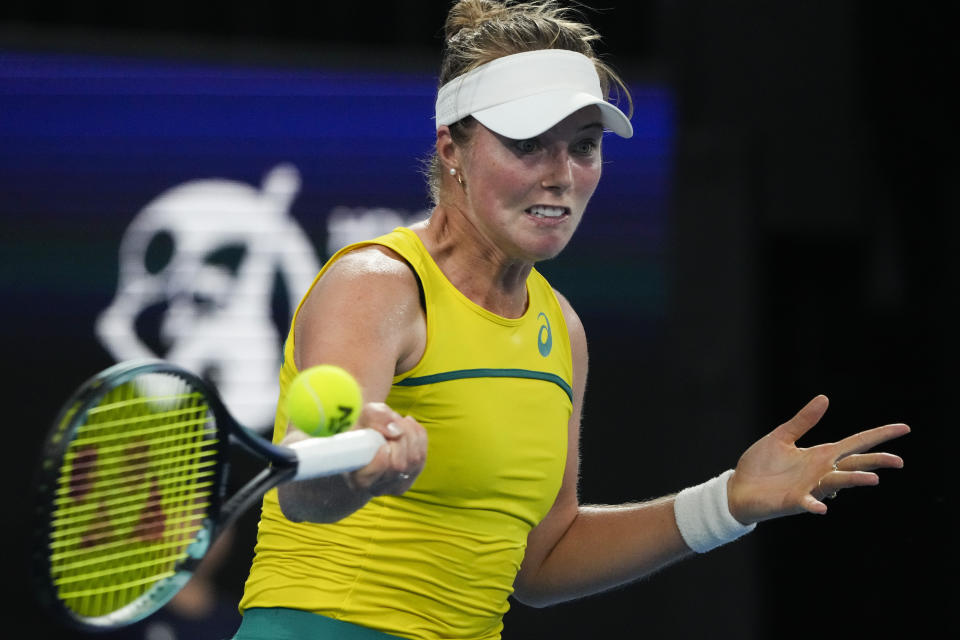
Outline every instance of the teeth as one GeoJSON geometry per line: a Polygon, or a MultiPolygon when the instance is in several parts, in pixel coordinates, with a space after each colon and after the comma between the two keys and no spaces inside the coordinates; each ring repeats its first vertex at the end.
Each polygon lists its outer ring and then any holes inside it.
{"type": "Polygon", "coordinates": [[[533,206],[528,209],[529,212],[534,215],[540,217],[558,217],[562,215],[566,212],[566,208],[542,206],[533,206]]]}

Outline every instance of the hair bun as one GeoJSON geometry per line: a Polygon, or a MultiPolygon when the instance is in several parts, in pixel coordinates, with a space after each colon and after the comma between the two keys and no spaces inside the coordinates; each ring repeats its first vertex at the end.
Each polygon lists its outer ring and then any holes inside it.
{"type": "Polygon", "coordinates": [[[457,37],[462,31],[478,29],[484,23],[509,13],[510,9],[506,2],[494,0],[459,0],[449,11],[445,24],[445,36],[448,41],[457,37]]]}

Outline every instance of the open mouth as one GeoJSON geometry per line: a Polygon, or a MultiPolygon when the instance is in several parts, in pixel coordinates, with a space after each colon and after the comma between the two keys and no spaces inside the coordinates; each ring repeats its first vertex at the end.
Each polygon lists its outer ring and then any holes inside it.
{"type": "Polygon", "coordinates": [[[540,219],[558,219],[569,215],[570,212],[568,208],[564,207],[558,207],[539,205],[534,205],[525,210],[526,213],[540,219]]]}

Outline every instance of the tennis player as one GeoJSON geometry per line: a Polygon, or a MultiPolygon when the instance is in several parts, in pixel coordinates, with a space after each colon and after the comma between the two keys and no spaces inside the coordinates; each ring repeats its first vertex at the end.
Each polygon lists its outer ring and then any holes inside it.
{"type": "MultiPolygon", "coordinates": [[[[825,499],[844,488],[877,484],[876,469],[903,466],[899,456],[866,451],[909,430],[906,425],[888,425],[853,435],[837,443],[800,449],[793,443],[819,421],[827,407],[826,397],[815,397],[790,420],[750,447],[732,470],[675,495],[639,504],[607,507],[579,505],[577,495],[580,419],[587,369],[587,345],[583,326],[571,306],[535,269],[535,263],[556,256],[570,240],[600,179],[603,131],[630,138],[629,117],[607,99],[613,88],[625,95],[623,83],[591,50],[597,33],[554,2],[518,3],[489,0],[461,0],[449,11],[436,111],[436,152],[429,180],[436,205],[427,221],[341,250],[326,264],[298,309],[286,347],[281,379],[284,391],[299,370],[320,363],[337,363],[356,375],[368,401],[358,426],[379,429],[389,441],[370,465],[349,475],[283,486],[265,496],[255,556],[240,607],[245,617],[236,638],[499,638],[510,595],[535,607],[557,603],[620,586],[691,554],[705,552],[750,532],[760,521],[801,512],[826,513],[825,499]]],[[[273,439],[291,442],[307,436],[289,427],[281,401],[273,439]]]]}

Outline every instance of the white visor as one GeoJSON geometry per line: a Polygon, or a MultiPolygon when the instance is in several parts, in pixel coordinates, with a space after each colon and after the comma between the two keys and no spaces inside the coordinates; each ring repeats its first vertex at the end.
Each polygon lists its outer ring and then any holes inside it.
{"type": "Polygon", "coordinates": [[[604,98],[594,63],[584,55],[573,51],[557,49],[545,49],[520,53],[498,58],[452,80],[440,88],[436,103],[436,126],[449,125],[471,115],[490,130],[511,139],[527,139],[539,135],[579,109],[592,105],[599,107],[603,127],[626,139],[633,135],[632,124],[623,112],[604,98]]]}

